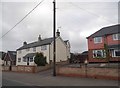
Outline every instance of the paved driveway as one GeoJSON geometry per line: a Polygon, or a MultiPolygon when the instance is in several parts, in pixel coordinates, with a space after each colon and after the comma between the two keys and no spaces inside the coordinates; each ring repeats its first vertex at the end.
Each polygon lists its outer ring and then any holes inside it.
{"type": "Polygon", "coordinates": [[[24,73],[8,72],[3,72],[3,86],[22,86],[20,85],[25,86],[25,85],[28,86],[118,86],[118,81],[110,80],[105,80],[95,79],[85,78],[69,77],[65,77],[59,76],[53,77],[52,74],[52,70],[48,70],[48,71],[41,72],[33,74],[34,73],[24,73]],[[15,83],[17,84],[14,84],[15,83]]]}

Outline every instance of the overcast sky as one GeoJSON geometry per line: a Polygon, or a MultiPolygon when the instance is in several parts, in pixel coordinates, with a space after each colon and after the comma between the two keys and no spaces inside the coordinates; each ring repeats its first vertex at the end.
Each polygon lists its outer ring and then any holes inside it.
{"type": "MultiPolygon", "coordinates": [[[[118,1],[120,0],[84,0],[84,2],[81,0],[65,0],[67,1],[61,0],[57,0],[57,14],[57,28],[60,27],[61,37],[65,40],[69,40],[71,45],[71,52],[77,53],[78,52],[82,52],[88,50],[86,37],[90,35],[103,27],[113,25],[118,23],[118,1]]],[[[0,42],[1,48],[0,46],[0,51],[15,50],[20,47],[21,47],[23,42],[26,41],[29,43],[32,42],[37,41],[37,38],[39,34],[41,35],[43,39],[46,38],[52,37],[53,31],[53,0],[44,0],[33,12],[18,25],[11,31],[5,36],[1,40],[0,38],[0,42]]],[[[41,0],[31,0],[31,2],[27,0],[4,0],[4,2],[1,2],[0,5],[1,14],[0,15],[0,26],[2,27],[0,33],[0,37],[8,31],[18,22],[32,9],[38,4],[41,0]]]]}

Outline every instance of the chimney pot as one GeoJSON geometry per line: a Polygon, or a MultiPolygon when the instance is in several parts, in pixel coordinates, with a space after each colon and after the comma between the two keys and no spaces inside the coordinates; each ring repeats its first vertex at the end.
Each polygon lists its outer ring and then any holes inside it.
{"type": "Polygon", "coordinates": [[[43,40],[41,39],[41,35],[39,35],[38,40],[39,41],[43,40]]]}
{"type": "Polygon", "coordinates": [[[56,36],[59,37],[60,35],[59,29],[57,29],[56,36]]]}
{"type": "Polygon", "coordinates": [[[27,44],[26,40],[24,43],[23,41],[23,46],[27,45],[27,44]]]}

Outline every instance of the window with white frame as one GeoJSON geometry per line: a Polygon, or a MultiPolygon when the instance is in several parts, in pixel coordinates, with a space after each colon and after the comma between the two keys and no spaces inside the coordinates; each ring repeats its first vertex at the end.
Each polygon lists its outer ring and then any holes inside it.
{"type": "Polygon", "coordinates": [[[30,58],[30,62],[33,62],[33,58],[30,58]]]}
{"type": "Polygon", "coordinates": [[[27,62],[27,58],[23,58],[23,62],[27,62]]]}
{"type": "Polygon", "coordinates": [[[120,40],[120,33],[116,34],[113,34],[113,40],[120,40]]]}
{"type": "Polygon", "coordinates": [[[18,62],[21,62],[21,58],[18,58],[18,62]]]}
{"type": "Polygon", "coordinates": [[[94,43],[102,43],[102,37],[95,37],[94,39],[94,43]]]}
{"type": "Polygon", "coordinates": [[[105,58],[106,57],[105,50],[93,50],[93,58],[105,58]]]}
{"type": "Polygon", "coordinates": [[[36,52],[36,47],[35,48],[34,46],[33,51],[36,52]]]}
{"type": "Polygon", "coordinates": [[[112,57],[120,57],[120,50],[116,49],[112,50],[112,57]]]}
{"type": "Polygon", "coordinates": [[[47,50],[47,45],[43,45],[45,46],[41,46],[41,50],[47,50]]]}

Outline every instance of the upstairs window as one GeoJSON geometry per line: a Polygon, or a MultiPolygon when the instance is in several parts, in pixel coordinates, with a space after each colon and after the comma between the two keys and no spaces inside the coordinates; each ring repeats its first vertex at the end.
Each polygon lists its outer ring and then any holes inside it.
{"type": "Polygon", "coordinates": [[[102,43],[102,37],[95,37],[94,39],[94,43],[102,43]]]}
{"type": "Polygon", "coordinates": [[[43,45],[45,46],[41,46],[41,50],[47,50],[47,45],[43,45]]]}
{"type": "Polygon", "coordinates": [[[120,33],[118,34],[113,34],[113,40],[120,40],[120,33]]]}
{"type": "Polygon", "coordinates": [[[36,47],[35,48],[34,46],[33,51],[36,52],[36,47]]]}

